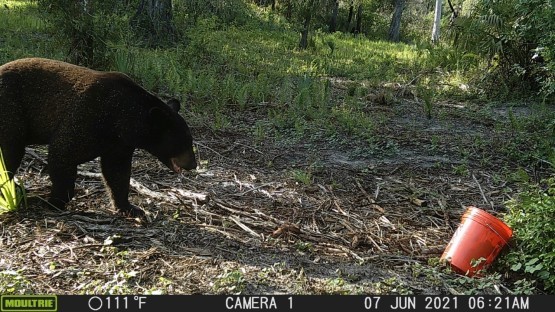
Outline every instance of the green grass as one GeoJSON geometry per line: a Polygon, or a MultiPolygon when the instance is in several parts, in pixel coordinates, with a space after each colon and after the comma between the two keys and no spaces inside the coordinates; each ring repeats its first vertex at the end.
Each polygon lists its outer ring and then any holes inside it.
{"type": "MultiPolygon", "coordinates": [[[[191,108],[193,123],[209,124],[214,130],[225,129],[233,124],[233,115],[248,109],[263,107],[266,111],[267,122],[259,123],[248,131],[268,135],[285,131],[294,131],[298,137],[319,134],[332,136],[338,133],[365,141],[372,140],[376,125],[383,120],[382,116],[372,115],[364,110],[364,96],[373,88],[380,88],[386,82],[406,84],[426,70],[449,62],[452,52],[443,48],[437,48],[369,40],[361,36],[356,37],[349,34],[314,32],[308,50],[297,50],[298,33],[288,27],[286,23],[264,12],[258,12],[258,19],[240,27],[222,27],[212,18],[201,18],[185,32],[184,41],[166,49],[150,49],[137,46],[129,34],[120,34],[120,40],[107,42],[107,54],[110,61],[107,69],[125,72],[135,78],[147,89],[162,95],[177,96],[191,108]],[[338,79],[349,85],[348,89],[331,88],[330,79],[338,79]]],[[[0,6],[0,19],[7,22],[0,25],[0,38],[6,38],[6,43],[0,46],[0,62],[25,56],[39,56],[62,59],[67,48],[60,48],[61,41],[53,41],[46,24],[42,22],[35,2],[23,1],[8,1],[9,10],[0,6]]]]}
{"type": "Polygon", "coordinates": [[[214,283],[213,287],[215,292],[222,292],[227,293],[231,292],[232,293],[239,294],[245,290],[246,284],[245,273],[244,269],[236,269],[238,270],[228,271],[226,269],[226,272],[218,276],[214,283]]]}
{"type": "Polygon", "coordinates": [[[35,1],[31,1],[1,0],[0,5],[0,64],[19,58],[34,56],[44,56],[59,59],[63,58],[63,50],[53,44],[53,40],[47,31],[46,25],[39,17],[39,12],[35,1]]]}
{"type": "MultiPolygon", "coordinates": [[[[207,125],[214,130],[224,130],[230,127],[241,127],[261,140],[287,134],[298,140],[307,137],[325,137],[334,139],[338,136],[369,143],[373,141],[376,129],[388,119],[385,114],[368,111],[365,96],[378,89],[383,90],[386,82],[416,89],[423,114],[431,119],[437,104],[443,98],[462,94],[461,86],[468,84],[468,72],[476,71],[481,61],[474,55],[464,55],[453,49],[422,44],[393,43],[340,33],[313,32],[308,50],[297,50],[299,33],[284,21],[265,10],[254,11],[255,18],[238,26],[223,27],[217,19],[202,17],[184,31],[183,40],[168,48],[145,48],[137,45],[131,33],[122,33],[107,43],[108,69],[121,71],[130,75],[148,89],[160,95],[180,98],[190,110],[190,123],[207,125]],[[252,124],[234,122],[246,112],[258,109],[257,116],[265,118],[252,124]]],[[[60,46],[63,41],[53,40],[54,34],[42,20],[35,1],[4,1],[8,7],[0,6],[0,63],[26,56],[40,56],[63,60],[67,47],[60,46]]],[[[551,161],[554,153],[547,155],[552,140],[538,139],[536,144],[539,148],[529,147],[521,156],[521,141],[531,142],[523,133],[527,133],[521,117],[509,120],[516,134],[513,139],[506,142],[507,148],[501,149],[524,159],[540,150],[541,154],[531,156],[551,161]]],[[[384,90],[389,93],[387,104],[393,105],[396,99],[392,90],[384,90]]]]}
{"type": "Polygon", "coordinates": [[[23,270],[14,271],[8,269],[0,271],[0,293],[3,295],[12,295],[33,294],[33,284],[22,274],[23,270]]]}
{"type": "Polygon", "coordinates": [[[213,65],[225,66],[224,72],[232,71],[247,77],[255,75],[262,71],[275,78],[282,78],[286,76],[332,77],[348,77],[355,80],[367,80],[374,84],[378,84],[389,81],[409,81],[419,71],[433,63],[433,59],[429,50],[423,50],[415,46],[400,43],[393,43],[381,41],[372,41],[365,38],[339,33],[331,34],[316,32],[313,38],[313,46],[307,50],[296,50],[298,36],[297,32],[280,29],[271,30],[245,27],[246,28],[231,28],[224,30],[204,30],[200,32],[191,33],[192,40],[191,45],[203,53],[202,59],[213,65]],[[334,48],[332,53],[330,47],[330,42],[334,48]]]}
{"type": "MultiPolygon", "coordinates": [[[[393,43],[340,33],[330,34],[316,31],[312,33],[308,50],[297,50],[299,33],[281,17],[263,10],[254,12],[254,20],[245,20],[238,26],[224,24],[216,18],[202,17],[182,28],[184,39],[166,48],[146,48],[135,41],[132,33],[120,33],[106,43],[106,67],[101,69],[126,72],[146,88],[162,96],[179,97],[188,109],[188,119],[192,125],[206,126],[215,131],[233,129],[253,136],[257,142],[278,138],[294,143],[314,138],[332,140],[336,149],[345,140],[357,146],[353,153],[368,155],[371,148],[387,153],[398,149],[393,139],[384,147],[373,143],[378,128],[387,121],[387,115],[367,109],[370,103],[364,98],[378,89],[387,93],[387,105],[395,108],[396,93],[385,85],[397,85],[417,92],[419,100],[414,102],[427,118],[441,117],[437,111],[441,100],[477,90],[462,91],[462,86],[471,85],[469,77],[481,70],[482,61],[477,55],[465,54],[448,47],[423,44],[393,43]],[[244,116],[256,111],[256,121],[244,116]]],[[[42,19],[36,1],[0,0],[0,64],[22,57],[35,56],[63,59],[69,49],[42,19]]],[[[517,116],[510,111],[509,120],[498,125],[499,131],[512,134],[491,147],[476,139],[473,144],[478,151],[489,150],[492,155],[498,153],[524,167],[532,164],[555,163],[553,111],[546,111],[537,116],[517,116]]],[[[214,285],[215,289],[242,291],[246,285],[244,271],[234,270],[221,275],[214,285]]],[[[90,285],[95,290],[126,291],[135,271],[122,271],[109,281],[90,285]]],[[[0,271],[0,285],[14,293],[26,291],[27,283],[18,273],[0,271]]],[[[290,170],[290,177],[302,186],[312,185],[317,174],[313,168],[290,170]]],[[[513,268],[538,272],[535,257],[516,259],[513,268]]],[[[468,176],[471,162],[466,160],[473,155],[462,154],[465,162],[450,169],[454,175],[468,176]]],[[[399,281],[392,280],[375,287],[400,292],[410,291],[399,281]]],[[[497,282],[464,280],[472,294],[497,282]]],[[[544,209],[544,195],[528,194],[529,206],[544,209]]],[[[329,282],[330,292],[341,292],[346,282],[339,278],[329,282]]],[[[540,254],[546,270],[553,272],[553,254],[540,254]]],[[[530,180],[525,171],[515,171],[511,180],[517,181],[530,180]]],[[[551,220],[539,217],[534,229],[542,230],[549,227],[538,222],[551,220]]],[[[440,149],[440,137],[430,137],[433,148],[440,149]]],[[[115,32],[123,30],[126,24],[120,20],[115,32]]],[[[549,275],[546,281],[551,288],[555,282],[549,275]]],[[[476,114],[464,113],[477,120],[484,119],[476,114]]],[[[436,276],[437,269],[432,270],[424,275],[436,276]]],[[[182,12],[175,19],[186,19],[186,13],[182,12]]],[[[17,194],[17,189],[10,185],[10,193],[17,194]]],[[[524,280],[522,288],[532,287],[524,280]]]]}

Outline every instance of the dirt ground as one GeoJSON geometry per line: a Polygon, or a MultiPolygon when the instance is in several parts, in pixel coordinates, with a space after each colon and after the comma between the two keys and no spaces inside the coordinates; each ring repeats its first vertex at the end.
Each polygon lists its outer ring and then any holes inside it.
{"type": "MultiPolygon", "coordinates": [[[[215,132],[206,125],[192,125],[201,168],[176,176],[146,152],[137,151],[134,159],[131,201],[148,211],[148,220],[140,221],[115,215],[104,190],[97,161],[81,165],[76,196],[65,212],[47,208],[40,198],[46,198],[50,184],[45,169],[45,147],[30,146],[18,177],[25,184],[29,198],[29,208],[1,215],[0,259],[0,293],[16,292],[63,294],[99,293],[128,294],[166,293],[173,294],[456,294],[461,292],[445,281],[457,276],[434,265],[452,236],[467,205],[475,205],[497,216],[504,212],[504,202],[519,190],[503,178],[510,165],[496,150],[505,135],[495,124],[506,117],[503,107],[492,108],[445,102],[437,103],[432,118],[427,119],[420,104],[408,98],[391,103],[368,102],[366,109],[381,117],[375,139],[370,142],[351,142],[346,135],[335,139],[319,137],[290,138],[268,135],[262,141],[255,139],[249,127],[264,113],[264,108],[242,114],[233,123],[243,125],[215,132]]],[[[510,276],[502,271],[503,279],[510,289],[510,276]]],[[[483,289],[483,293],[495,293],[492,289],[483,289]]]]}

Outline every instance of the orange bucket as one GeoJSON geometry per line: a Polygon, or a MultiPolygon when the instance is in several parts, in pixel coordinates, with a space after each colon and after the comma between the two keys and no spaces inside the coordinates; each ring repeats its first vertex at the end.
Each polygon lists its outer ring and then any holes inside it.
{"type": "Polygon", "coordinates": [[[495,259],[501,250],[508,242],[512,235],[512,231],[507,225],[497,218],[481,209],[470,206],[461,218],[461,222],[439,260],[449,263],[455,272],[472,276],[492,263],[495,259]],[[481,261],[477,265],[473,262],[481,261]],[[480,261],[481,257],[486,260],[480,261]]]}

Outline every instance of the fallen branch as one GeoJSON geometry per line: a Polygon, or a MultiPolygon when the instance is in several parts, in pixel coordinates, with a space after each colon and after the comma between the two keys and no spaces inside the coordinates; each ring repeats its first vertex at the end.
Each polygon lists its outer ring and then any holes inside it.
{"type": "Polygon", "coordinates": [[[235,216],[230,216],[228,219],[232,221],[237,224],[237,225],[248,233],[257,238],[262,238],[262,236],[251,229],[239,220],[239,218],[235,216]]]}
{"type": "MultiPolygon", "coordinates": [[[[206,202],[208,198],[208,194],[197,193],[175,188],[171,188],[170,192],[177,193],[168,195],[164,193],[151,190],[136,180],[130,177],[130,186],[134,189],[139,193],[149,197],[174,203],[179,202],[177,195],[193,201],[202,203],[206,202]]],[[[78,174],[82,176],[96,178],[102,178],[102,174],[98,173],[82,171],[79,171],[78,174]]]]}
{"type": "Polygon", "coordinates": [[[43,164],[47,165],[47,161],[42,157],[37,154],[34,149],[30,148],[25,148],[26,153],[33,157],[34,158],[38,160],[43,164]]]}
{"type": "Polygon", "coordinates": [[[204,203],[208,201],[208,195],[206,194],[200,193],[196,193],[181,189],[173,188],[169,191],[172,192],[177,193],[182,197],[195,200],[201,203],[204,203]]]}

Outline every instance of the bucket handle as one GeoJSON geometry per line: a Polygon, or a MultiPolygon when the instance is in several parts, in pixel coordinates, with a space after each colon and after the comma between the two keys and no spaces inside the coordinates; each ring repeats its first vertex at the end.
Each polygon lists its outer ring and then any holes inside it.
{"type": "MultiPolygon", "coordinates": [[[[500,237],[503,241],[505,245],[508,245],[508,241],[504,239],[502,235],[496,230],[493,228],[490,222],[483,222],[483,223],[477,220],[473,220],[487,227],[500,237]]],[[[510,246],[509,247],[510,249],[510,246]]]]}
{"type": "MultiPolygon", "coordinates": [[[[505,240],[501,234],[500,236],[500,233],[493,228],[490,223],[486,222],[486,226],[501,238],[502,241],[503,239],[504,244],[507,245],[508,245],[508,241],[505,240]]],[[[510,249],[510,246],[509,247],[510,249]]]]}

